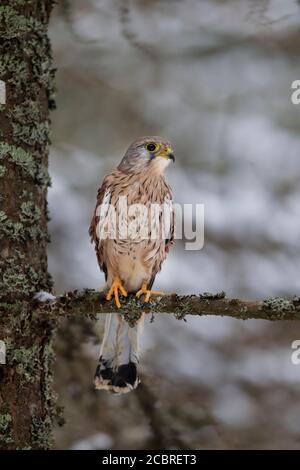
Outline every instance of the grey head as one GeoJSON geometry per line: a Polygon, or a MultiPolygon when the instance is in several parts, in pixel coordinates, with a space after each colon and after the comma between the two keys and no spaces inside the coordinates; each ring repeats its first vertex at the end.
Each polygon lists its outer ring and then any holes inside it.
{"type": "Polygon", "coordinates": [[[125,173],[138,173],[146,171],[152,173],[162,174],[171,161],[175,161],[172,144],[167,140],[158,136],[147,136],[145,137],[141,137],[132,143],[127,150],[121,162],[118,167],[119,170],[125,173]]]}

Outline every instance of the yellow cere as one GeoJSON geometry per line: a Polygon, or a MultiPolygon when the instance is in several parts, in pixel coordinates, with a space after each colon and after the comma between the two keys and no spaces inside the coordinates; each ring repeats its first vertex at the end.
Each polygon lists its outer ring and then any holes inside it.
{"type": "Polygon", "coordinates": [[[168,157],[172,152],[172,151],[171,147],[167,146],[166,147],[165,146],[163,150],[162,148],[162,150],[159,154],[159,156],[166,157],[168,157]]]}

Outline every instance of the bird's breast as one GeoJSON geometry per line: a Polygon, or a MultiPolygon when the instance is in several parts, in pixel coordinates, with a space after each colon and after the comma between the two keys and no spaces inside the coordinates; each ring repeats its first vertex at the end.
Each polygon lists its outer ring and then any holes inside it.
{"type": "Polygon", "coordinates": [[[145,263],[143,257],[143,253],[138,248],[130,250],[126,253],[120,253],[118,257],[118,267],[119,275],[122,280],[124,284],[125,289],[130,292],[135,292],[140,289],[141,285],[150,275],[149,268],[145,263]]]}

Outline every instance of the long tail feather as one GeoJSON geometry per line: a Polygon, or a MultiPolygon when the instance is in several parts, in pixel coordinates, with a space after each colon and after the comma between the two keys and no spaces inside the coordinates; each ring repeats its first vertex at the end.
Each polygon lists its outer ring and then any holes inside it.
{"type": "Polygon", "coordinates": [[[96,370],[95,379],[95,385],[96,389],[103,389],[115,393],[126,393],[134,389],[138,386],[139,380],[137,369],[137,365],[139,361],[139,339],[141,334],[143,323],[143,315],[134,327],[130,327],[122,315],[114,313],[106,316],[105,330],[100,352],[99,363],[96,370]]]}

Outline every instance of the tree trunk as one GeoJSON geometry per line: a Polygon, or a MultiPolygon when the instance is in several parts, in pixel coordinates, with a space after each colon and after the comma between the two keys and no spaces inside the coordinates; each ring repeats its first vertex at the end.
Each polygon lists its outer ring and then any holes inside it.
{"type": "Polygon", "coordinates": [[[52,357],[51,346],[54,322],[37,317],[25,301],[38,291],[51,289],[51,283],[47,268],[47,188],[49,184],[48,168],[49,126],[49,108],[54,107],[53,94],[53,84],[54,70],[52,66],[51,51],[47,31],[50,13],[54,2],[50,0],[1,0],[0,13],[0,78],[2,85],[0,112],[0,300],[1,304],[0,331],[0,340],[4,341],[7,350],[6,365],[0,365],[0,448],[48,448],[51,442],[51,430],[53,421],[54,399],[51,389],[50,361],[52,357]],[[3,91],[6,87],[6,99],[3,91]]]}

